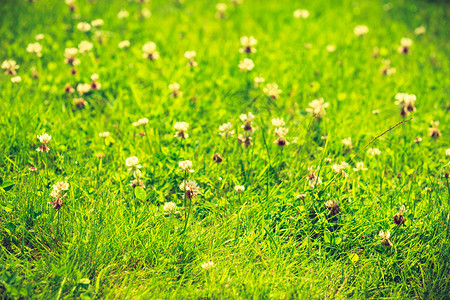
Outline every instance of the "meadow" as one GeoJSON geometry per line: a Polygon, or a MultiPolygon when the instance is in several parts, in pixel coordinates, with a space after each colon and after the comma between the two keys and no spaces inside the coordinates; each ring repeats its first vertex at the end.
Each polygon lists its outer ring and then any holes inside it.
{"type": "Polygon", "coordinates": [[[449,29],[450,5],[447,1],[391,0],[294,1],[236,0],[155,0],[147,1],[65,0],[3,0],[0,8],[0,297],[4,299],[269,299],[450,299],[450,166],[449,29]]]}

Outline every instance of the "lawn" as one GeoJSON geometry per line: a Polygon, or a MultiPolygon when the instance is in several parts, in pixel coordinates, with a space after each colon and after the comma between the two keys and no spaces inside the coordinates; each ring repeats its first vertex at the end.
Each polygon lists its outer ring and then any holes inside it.
{"type": "Polygon", "coordinates": [[[332,299],[337,298],[450,299],[450,102],[449,33],[450,5],[447,1],[391,0],[321,0],[313,1],[219,0],[153,0],[149,1],[65,0],[3,0],[0,7],[0,298],[75,299],[165,299],[169,298],[234,299],[332,299]]]}

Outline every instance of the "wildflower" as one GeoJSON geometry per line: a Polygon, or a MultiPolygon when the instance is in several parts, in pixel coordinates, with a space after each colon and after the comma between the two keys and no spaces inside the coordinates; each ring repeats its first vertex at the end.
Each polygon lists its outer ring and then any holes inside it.
{"type": "Polygon", "coordinates": [[[80,96],[81,96],[90,92],[91,88],[91,85],[86,83],[80,83],[79,85],[78,83],[77,90],[78,92],[80,96]]]}
{"type": "Polygon", "coordinates": [[[76,107],[82,109],[80,108],[84,108],[87,104],[88,103],[84,100],[86,99],[81,98],[77,98],[73,99],[73,102],[76,107]]]}
{"type": "Polygon", "coordinates": [[[51,149],[48,146],[49,143],[51,139],[51,136],[46,133],[42,133],[41,135],[37,135],[38,140],[41,142],[41,146],[40,147],[36,149],[36,151],[41,152],[47,152],[51,149]]]}
{"type": "Polygon", "coordinates": [[[395,97],[396,101],[395,104],[402,107],[400,115],[405,116],[409,115],[411,111],[412,112],[416,111],[415,104],[414,106],[416,99],[416,95],[412,94],[402,93],[397,93],[395,97]]]}
{"type": "Polygon", "coordinates": [[[199,189],[198,185],[195,181],[191,180],[183,180],[183,181],[180,185],[179,189],[185,192],[185,194],[186,198],[190,199],[194,198],[198,193],[199,195],[199,189]]]}
{"type": "Polygon", "coordinates": [[[383,60],[383,67],[381,69],[381,73],[384,75],[389,76],[395,73],[396,73],[396,68],[394,68],[390,66],[391,62],[390,60],[383,60]]]}
{"type": "Polygon", "coordinates": [[[95,73],[91,75],[91,79],[92,81],[90,85],[91,89],[95,90],[99,90],[101,87],[101,83],[98,82],[99,75],[95,73]]]}
{"type": "Polygon", "coordinates": [[[176,82],[169,84],[169,86],[168,87],[171,92],[171,97],[175,98],[180,97],[182,97],[183,93],[184,92],[180,91],[180,85],[177,83],[176,82]]]}
{"type": "Polygon", "coordinates": [[[223,160],[222,156],[220,154],[216,153],[215,153],[213,157],[213,161],[215,161],[217,163],[221,163],[223,160]]]}
{"type": "Polygon", "coordinates": [[[172,202],[166,202],[163,207],[165,215],[171,215],[175,213],[177,209],[177,207],[176,203],[172,202]]]}
{"type": "Polygon", "coordinates": [[[180,161],[179,164],[178,164],[182,171],[193,173],[195,171],[192,168],[192,161],[186,160],[184,161],[180,161]]]}
{"type": "Polygon", "coordinates": [[[108,138],[106,137],[110,136],[110,132],[106,132],[108,131],[99,133],[99,136],[102,138],[108,138]]]}
{"type": "Polygon", "coordinates": [[[118,17],[120,19],[128,18],[129,16],[129,12],[125,10],[121,10],[120,12],[119,10],[118,17]]]}
{"type": "Polygon", "coordinates": [[[356,164],[356,168],[354,168],[352,169],[356,172],[360,171],[364,171],[368,170],[368,169],[364,167],[364,162],[357,162],[356,164]]]}
{"type": "Polygon", "coordinates": [[[405,221],[403,214],[406,212],[406,209],[404,205],[402,205],[399,209],[399,211],[394,215],[393,219],[395,224],[399,225],[403,225],[405,221]]]}
{"type": "Polygon", "coordinates": [[[69,7],[69,10],[72,12],[74,12],[76,8],[75,4],[75,0],[65,0],[66,5],[70,6],[69,7]]]}
{"type": "Polygon", "coordinates": [[[305,19],[309,17],[310,13],[308,10],[304,9],[299,9],[295,10],[293,14],[295,18],[301,18],[305,19]]]}
{"type": "Polygon", "coordinates": [[[103,19],[96,19],[92,21],[91,20],[91,25],[94,27],[99,27],[103,26],[104,22],[103,19]]]}
{"type": "Polygon", "coordinates": [[[142,118],[140,119],[136,122],[133,122],[133,126],[137,127],[138,126],[144,126],[148,124],[149,120],[146,118],[142,118]]]}
{"type": "Polygon", "coordinates": [[[389,230],[384,231],[386,232],[380,230],[379,235],[382,239],[382,240],[381,244],[386,247],[390,247],[393,246],[393,245],[389,239],[390,238],[390,234],[389,230]]]}
{"type": "Polygon", "coordinates": [[[222,136],[226,137],[231,136],[235,134],[235,132],[236,131],[232,130],[232,125],[229,121],[228,123],[225,123],[219,126],[219,134],[222,136]]]}
{"type": "Polygon", "coordinates": [[[142,17],[146,18],[147,19],[151,17],[151,12],[148,8],[144,7],[143,7],[140,13],[142,17]]]}
{"type": "Polygon", "coordinates": [[[239,51],[241,53],[248,53],[246,54],[252,53],[256,53],[256,49],[252,46],[254,46],[257,44],[257,40],[252,36],[243,36],[240,38],[240,42],[243,48],[240,48],[239,51]]]}
{"type": "Polygon", "coordinates": [[[367,150],[367,154],[372,156],[376,156],[381,154],[381,151],[377,148],[370,148],[367,150]]]}
{"type": "Polygon", "coordinates": [[[207,271],[215,267],[215,264],[211,261],[209,261],[201,264],[201,268],[202,268],[207,271]]]}
{"type": "Polygon", "coordinates": [[[319,169],[315,170],[314,167],[308,167],[308,170],[310,174],[307,176],[308,184],[310,188],[314,188],[318,186],[322,183],[322,181],[319,176],[315,173],[319,171],[319,169]]]}
{"type": "Polygon", "coordinates": [[[16,61],[12,60],[6,60],[2,62],[1,68],[4,70],[5,70],[5,74],[12,75],[16,75],[16,70],[19,69],[19,65],[16,64],[16,61]]]}
{"type": "Polygon", "coordinates": [[[247,114],[241,114],[240,117],[241,121],[245,123],[240,127],[242,128],[246,131],[253,131],[254,129],[252,126],[252,122],[254,119],[254,115],[250,112],[247,114]]]}
{"type": "Polygon", "coordinates": [[[307,194],[305,193],[300,193],[296,195],[296,198],[300,200],[302,200],[306,198],[307,194]]]}
{"type": "Polygon", "coordinates": [[[325,162],[327,165],[331,163],[332,161],[332,159],[330,158],[325,158],[325,162]]]}
{"type": "Polygon", "coordinates": [[[366,35],[369,31],[369,28],[365,25],[359,25],[355,27],[354,30],[353,29],[355,35],[359,37],[366,35]]]}
{"type": "Polygon", "coordinates": [[[216,6],[216,11],[217,9],[216,16],[217,18],[224,19],[226,16],[227,5],[224,3],[218,3],[216,6]]]}
{"type": "Polygon", "coordinates": [[[93,44],[91,42],[87,41],[83,40],[85,41],[81,41],[78,45],[79,51],[81,53],[86,53],[92,50],[93,48],[93,44]]]}
{"type": "Polygon", "coordinates": [[[26,51],[30,53],[34,54],[39,57],[43,56],[42,55],[41,50],[42,52],[42,46],[41,44],[36,42],[37,43],[32,43],[28,44],[26,51]]]}
{"type": "Polygon", "coordinates": [[[446,150],[446,157],[450,157],[450,148],[446,150]]]}
{"type": "Polygon", "coordinates": [[[426,32],[426,28],[423,26],[421,26],[417,28],[414,31],[415,35],[421,35],[425,33],[426,32]]]}
{"type": "Polygon", "coordinates": [[[276,83],[270,83],[266,85],[266,86],[263,90],[263,91],[265,94],[273,99],[278,99],[280,93],[281,95],[282,91],[278,86],[276,83]]]}
{"type": "Polygon", "coordinates": [[[348,177],[348,175],[344,170],[348,168],[349,165],[345,162],[341,162],[340,164],[334,164],[332,167],[333,171],[337,174],[341,174],[344,177],[348,177]]]}
{"type": "Polygon", "coordinates": [[[188,65],[188,66],[192,67],[196,67],[197,66],[197,62],[195,61],[196,53],[195,51],[187,51],[184,53],[184,57],[189,60],[188,65]]]}
{"type": "Polygon", "coordinates": [[[78,54],[78,49],[76,48],[66,48],[65,51],[64,55],[65,57],[65,63],[70,65],[73,66],[80,64],[80,60],[76,58],[76,54],[78,54]]]}
{"type": "Polygon", "coordinates": [[[402,38],[401,41],[400,45],[398,49],[399,54],[400,53],[407,54],[410,52],[410,47],[412,46],[413,42],[411,39],[407,38],[402,38]]]}
{"type": "Polygon", "coordinates": [[[341,211],[338,202],[333,199],[334,200],[330,200],[326,202],[325,201],[325,206],[329,209],[329,213],[331,217],[332,216],[339,214],[341,211]]]}
{"type": "Polygon", "coordinates": [[[422,137],[418,137],[414,139],[414,141],[416,144],[420,144],[422,140],[422,137]]]}
{"type": "Polygon", "coordinates": [[[140,177],[141,177],[141,171],[137,169],[133,171],[133,175],[134,179],[130,181],[130,185],[133,189],[139,186],[140,187],[143,189],[145,189],[145,186],[143,182],[140,177]]]}
{"type": "Polygon", "coordinates": [[[262,77],[255,77],[254,80],[254,86],[257,87],[266,80],[262,77]]]}
{"type": "Polygon", "coordinates": [[[180,138],[185,139],[189,137],[189,136],[186,131],[188,130],[189,124],[185,122],[176,122],[174,126],[174,127],[177,131],[174,136],[180,138]]]}
{"type": "Polygon", "coordinates": [[[128,40],[124,40],[124,41],[119,42],[118,46],[121,50],[122,49],[130,47],[130,42],[128,40]]]}
{"type": "Polygon", "coordinates": [[[254,63],[251,59],[247,58],[243,58],[245,59],[241,60],[238,66],[240,68],[241,72],[247,72],[253,69],[254,67],[254,63]]]}
{"type": "Polygon", "coordinates": [[[285,122],[284,122],[283,118],[273,118],[271,121],[273,126],[277,127],[281,127],[285,126],[285,122]]]}
{"type": "Polygon", "coordinates": [[[11,82],[13,83],[17,83],[21,82],[22,79],[21,76],[15,76],[11,78],[11,82]]]}
{"type": "Polygon", "coordinates": [[[288,128],[281,127],[277,127],[276,129],[275,127],[274,134],[278,137],[274,142],[274,143],[281,147],[289,145],[289,143],[286,139],[286,136],[288,132],[288,128]]]}
{"type": "Polygon", "coordinates": [[[64,92],[67,93],[72,93],[76,90],[68,83],[67,83],[64,88],[64,92]]]}
{"type": "Polygon", "coordinates": [[[245,187],[240,185],[236,185],[234,188],[236,193],[240,193],[239,194],[244,192],[245,191],[245,187]]]}
{"type": "Polygon", "coordinates": [[[243,144],[248,147],[248,146],[252,145],[252,137],[249,135],[245,135],[245,136],[241,134],[238,137],[238,142],[243,144]]]}
{"type": "Polygon", "coordinates": [[[128,157],[125,162],[127,167],[129,167],[128,172],[133,173],[133,174],[139,171],[139,170],[142,166],[139,163],[139,161],[137,157],[135,156],[130,156],[132,157],[128,157]]]}
{"type": "Polygon", "coordinates": [[[377,109],[373,110],[372,109],[372,114],[377,115],[378,115],[380,111],[377,109]]]}
{"type": "Polygon", "coordinates": [[[143,58],[147,58],[153,61],[159,59],[159,54],[156,50],[156,44],[153,42],[149,42],[145,44],[144,44],[142,48],[143,54],[143,58]]]}
{"type": "Polygon", "coordinates": [[[91,27],[92,26],[88,23],[85,22],[81,22],[77,24],[78,31],[79,30],[83,32],[86,32],[90,31],[91,27]]]}
{"type": "Polygon", "coordinates": [[[332,44],[326,46],[326,50],[331,53],[336,51],[336,46],[334,45],[330,45],[332,44]]]}
{"type": "Polygon", "coordinates": [[[307,108],[306,111],[310,113],[317,118],[320,119],[326,114],[325,107],[326,109],[329,105],[329,103],[327,102],[325,103],[323,98],[318,98],[320,99],[316,99],[310,102],[309,105],[312,108],[307,108]]]}
{"type": "Polygon", "coordinates": [[[346,149],[349,150],[353,149],[352,141],[351,137],[347,137],[349,138],[345,138],[341,141],[346,149]]]}
{"type": "Polygon", "coordinates": [[[431,127],[430,129],[429,127],[429,133],[430,137],[435,138],[439,138],[441,136],[441,132],[438,127],[439,126],[439,122],[437,121],[433,121],[430,123],[431,127]]]}
{"type": "Polygon", "coordinates": [[[57,210],[61,208],[63,204],[63,203],[62,199],[67,195],[65,194],[63,195],[64,192],[68,190],[69,186],[69,183],[60,181],[53,185],[53,188],[50,196],[55,199],[48,204],[52,204],[52,207],[57,210]]]}

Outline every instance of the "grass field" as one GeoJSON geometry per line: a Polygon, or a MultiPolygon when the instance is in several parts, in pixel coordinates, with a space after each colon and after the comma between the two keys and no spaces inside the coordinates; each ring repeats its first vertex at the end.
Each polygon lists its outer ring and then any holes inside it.
{"type": "Polygon", "coordinates": [[[264,299],[347,298],[450,299],[450,166],[449,29],[450,5],[444,1],[353,1],[223,0],[223,4],[207,0],[108,1],[104,0],[49,1],[5,0],[0,5],[0,206],[0,297],[7,299],[141,298],[264,299]]]}

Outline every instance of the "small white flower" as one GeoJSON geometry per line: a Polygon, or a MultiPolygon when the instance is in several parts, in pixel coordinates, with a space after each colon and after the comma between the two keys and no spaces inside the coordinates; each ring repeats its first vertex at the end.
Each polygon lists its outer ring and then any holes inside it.
{"type": "Polygon", "coordinates": [[[343,145],[347,148],[351,148],[353,147],[352,142],[352,141],[351,137],[347,137],[349,138],[344,138],[342,141],[343,145]]]}
{"type": "Polygon", "coordinates": [[[189,129],[189,124],[186,122],[176,122],[174,126],[174,128],[178,131],[175,133],[175,137],[177,137],[185,139],[189,137],[189,136],[187,133],[188,127],[189,129]]]}
{"type": "Polygon", "coordinates": [[[309,17],[310,13],[308,10],[304,9],[299,9],[295,10],[293,14],[295,18],[301,18],[305,19],[309,17]]]}
{"type": "Polygon", "coordinates": [[[282,92],[282,91],[278,86],[276,83],[270,83],[266,85],[266,86],[263,90],[264,93],[268,96],[274,99],[275,99],[279,98],[279,94],[283,93],[282,92]]]}
{"type": "Polygon", "coordinates": [[[329,105],[329,103],[327,102],[325,103],[323,98],[319,98],[314,100],[309,103],[310,108],[307,108],[306,111],[310,113],[314,116],[320,119],[326,114],[325,107],[326,109],[329,105]]]}
{"type": "Polygon", "coordinates": [[[130,47],[130,44],[129,40],[126,40],[119,42],[118,46],[121,50],[122,49],[130,47]]]}
{"type": "Polygon", "coordinates": [[[166,202],[164,205],[164,213],[168,215],[174,214],[176,212],[177,208],[177,207],[176,203],[172,202],[166,202]]]}
{"type": "Polygon", "coordinates": [[[207,271],[215,267],[215,264],[211,261],[209,261],[201,264],[201,268],[202,268],[207,271]]]}
{"type": "Polygon", "coordinates": [[[245,191],[245,187],[244,186],[236,185],[234,188],[237,193],[243,193],[245,191]]]}
{"type": "Polygon", "coordinates": [[[192,169],[193,163],[192,165],[192,161],[186,160],[184,161],[180,161],[178,164],[181,169],[186,172],[190,172],[192,173],[195,171],[192,169]]]}
{"type": "Polygon", "coordinates": [[[11,82],[13,83],[17,83],[21,82],[22,79],[21,76],[13,76],[15,77],[11,77],[11,82]]]}
{"type": "Polygon", "coordinates": [[[127,167],[129,167],[128,171],[133,173],[137,171],[142,167],[139,163],[139,161],[137,157],[135,156],[130,156],[132,157],[128,157],[125,162],[127,167]]]}
{"type": "Polygon", "coordinates": [[[42,40],[43,40],[45,36],[43,35],[45,34],[37,34],[35,37],[35,38],[37,41],[42,40]]]}
{"type": "Polygon", "coordinates": [[[255,46],[257,44],[257,40],[252,36],[243,36],[240,38],[240,42],[243,48],[239,49],[239,52],[244,53],[255,53],[256,51],[256,49],[252,46],[255,46]]]}
{"type": "Polygon", "coordinates": [[[364,171],[368,170],[368,169],[364,167],[364,162],[357,162],[356,164],[356,168],[354,168],[352,169],[356,172],[360,171],[364,171]]]}
{"type": "Polygon", "coordinates": [[[225,123],[219,126],[219,134],[222,136],[226,137],[231,136],[235,134],[235,132],[236,131],[232,130],[232,125],[229,121],[228,123],[225,123]]]}
{"type": "Polygon", "coordinates": [[[285,122],[284,122],[283,118],[273,118],[271,121],[273,126],[277,127],[281,127],[285,126],[285,122]]]}
{"type": "Polygon", "coordinates": [[[42,46],[41,44],[36,42],[37,43],[32,43],[28,44],[26,51],[30,53],[34,54],[39,57],[43,56],[42,55],[42,46]]]}
{"type": "Polygon", "coordinates": [[[125,10],[121,10],[120,12],[119,10],[118,17],[120,19],[128,18],[129,16],[129,12],[125,10]]]}
{"type": "Polygon", "coordinates": [[[426,32],[426,28],[423,26],[421,26],[417,28],[414,30],[415,35],[416,34],[417,35],[421,35],[425,33],[426,32]]]}
{"type": "Polygon", "coordinates": [[[51,136],[46,133],[44,133],[40,135],[37,135],[38,140],[42,143],[44,144],[48,144],[50,141],[51,140],[51,136]]]}
{"type": "Polygon", "coordinates": [[[357,36],[362,36],[368,33],[369,32],[369,28],[365,25],[359,25],[354,28],[354,34],[357,36]]]}
{"type": "Polygon", "coordinates": [[[336,46],[334,45],[330,45],[332,44],[326,46],[326,50],[331,53],[336,51],[336,46]]]}
{"type": "Polygon", "coordinates": [[[80,96],[82,96],[84,94],[89,93],[91,89],[91,85],[87,83],[80,83],[79,85],[78,83],[77,90],[80,96]]]}
{"type": "Polygon", "coordinates": [[[450,157],[450,148],[446,150],[446,156],[449,157],[450,157]]]}
{"type": "Polygon", "coordinates": [[[381,153],[381,151],[377,148],[370,148],[367,150],[367,154],[373,156],[380,155],[381,153]]]}
{"type": "Polygon", "coordinates": [[[104,23],[103,19],[96,19],[92,21],[91,24],[94,27],[101,27],[104,23]]]}
{"type": "Polygon", "coordinates": [[[81,53],[85,53],[91,51],[93,48],[93,43],[83,40],[85,41],[81,41],[78,45],[79,51],[81,53]]]}
{"type": "Polygon", "coordinates": [[[105,138],[109,136],[110,136],[110,132],[106,132],[108,131],[99,133],[99,136],[103,138],[105,138]]]}
{"type": "Polygon", "coordinates": [[[160,53],[156,51],[156,44],[153,42],[149,42],[145,44],[144,44],[142,48],[143,54],[143,58],[146,58],[152,60],[156,60],[160,58],[159,54],[160,53]]]}
{"type": "Polygon", "coordinates": [[[77,26],[78,30],[82,31],[83,32],[87,32],[91,29],[91,25],[89,23],[83,22],[79,22],[77,26]]]}
{"type": "Polygon", "coordinates": [[[238,66],[240,68],[241,72],[246,72],[251,71],[254,67],[255,66],[253,60],[248,58],[243,58],[245,59],[241,60],[238,66]]]}

